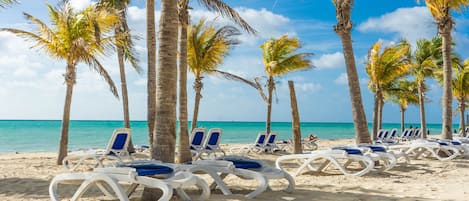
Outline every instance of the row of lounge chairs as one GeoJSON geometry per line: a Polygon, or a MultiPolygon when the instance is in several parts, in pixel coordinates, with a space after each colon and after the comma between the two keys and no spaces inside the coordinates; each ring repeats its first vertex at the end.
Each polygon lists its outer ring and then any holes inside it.
{"type": "MultiPolygon", "coordinates": [[[[468,155],[469,151],[468,146],[456,141],[446,141],[434,139],[401,140],[393,143],[381,142],[381,144],[363,144],[337,147],[300,154],[283,155],[277,158],[274,168],[262,161],[238,156],[225,156],[225,152],[218,146],[222,133],[222,129],[211,129],[206,136],[205,129],[194,129],[190,136],[191,148],[195,160],[189,164],[169,164],[158,161],[141,161],[135,160],[125,153],[130,135],[130,130],[118,129],[113,135],[106,150],[100,153],[86,154],[80,157],[71,155],[64,160],[64,166],[72,172],[56,176],[51,182],[49,192],[53,200],[59,200],[58,192],[58,184],[74,183],[81,185],[73,196],[72,201],[78,199],[92,186],[96,185],[106,196],[114,199],[127,200],[138,185],[161,189],[164,195],[159,200],[169,200],[174,191],[184,200],[192,199],[183,189],[197,187],[201,193],[199,199],[204,200],[210,195],[210,190],[218,187],[224,195],[228,195],[232,193],[228,185],[222,180],[228,175],[235,175],[241,178],[258,180],[258,185],[253,191],[246,194],[246,198],[253,198],[269,188],[269,179],[284,179],[288,182],[285,191],[290,192],[294,190],[295,183],[293,178],[307,171],[320,172],[333,167],[345,175],[360,176],[376,171],[388,171],[399,163],[409,163],[409,158],[433,157],[442,161],[452,160],[457,157],[468,155]],[[208,185],[206,181],[194,174],[207,174],[213,179],[213,184],[208,185]],[[77,172],[78,166],[95,167],[91,172],[77,172]],[[125,191],[121,185],[123,183],[131,184],[125,191]],[[116,162],[104,164],[104,159],[110,159],[116,162]],[[203,159],[203,154],[210,156],[211,160],[203,159]],[[87,161],[91,161],[94,165],[82,165],[87,161]],[[224,156],[215,156],[217,152],[221,152],[224,156]],[[72,166],[68,165],[73,161],[78,161],[72,166]],[[113,193],[104,186],[109,186],[113,193]]],[[[258,133],[255,143],[232,151],[259,153],[272,151],[276,145],[275,141],[277,134],[272,134],[258,133]]]]}

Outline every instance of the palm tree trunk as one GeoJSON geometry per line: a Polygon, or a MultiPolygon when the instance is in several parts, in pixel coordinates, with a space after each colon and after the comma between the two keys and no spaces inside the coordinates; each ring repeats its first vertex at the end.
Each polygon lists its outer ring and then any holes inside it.
{"type": "Polygon", "coordinates": [[[147,78],[147,88],[148,92],[147,97],[147,120],[149,136],[149,142],[151,146],[153,143],[153,136],[155,123],[155,119],[156,111],[155,113],[156,99],[156,49],[155,26],[154,3],[154,0],[146,0],[147,30],[147,57],[148,63],[147,78]]]}
{"type": "MultiPolygon", "coordinates": [[[[123,48],[119,45],[117,45],[117,54],[120,73],[121,86],[122,94],[123,111],[124,117],[124,127],[126,128],[130,128],[129,106],[128,103],[128,94],[126,80],[125,68],[123,52],[123,48]]],[[[135,151],[132,141],[132,139],[130,139],[128,148],[128,152],[130,153],[134,153],[135,151]]],[[[120,28],[115,28],[116,35],[122,34],[122,32],[120,28]]]]}
{"type": "Polygon", "coordinates": [[[357,72],[356,67],[351,35],[352,23],[350,19],[351,15],[351,9],[353,4],[353,0],[343,0],[335,2],[336,10],[336,16],[338,23],[334,26],[334,30],[340,37],[342,42],[346,67],[352,110],[355,131],[356,139],[356,143],[371,143],[371,140],[369,132],[362,100],[359,81],[357,72]]]}
{"type": "Polygon", "coordinates": [[[194,109],[193,116],[191,124],[191,130],[197,128],[198,115],[200,100],[202,98],[201,91],[203,87],[202,79],[201,75],[197,73],[196,76],[194,83],[194,89],[196,93],[195,96],[194,109]]]}
{"type": "Polygon", "coordinates": [[[375,141],[377,140],[378,124],[378,114],[379,104],[378,100],[379,100],[377,96],[378,92],[376,90],[374,98],[374,108],[373,113],[372,134],[373,138],[371,138],[375,141]]]}
{"type": "Polygon", "coordinates": [[[465,112],[465,100],[463,97],[460,101],[460,116],[461,114],[460,121],[460,126],[462,130],[462,134],[465,138],[466,135],[465,130],[465,116],[464,118],[465,112]]]}
{"type": "MultiPolygon", "coordinates": [[[[447,30],[439,31],[442,37],[443,55],[443,66],[444,70],[442,103],[443,105],[443,115],[442,134],[441,139],[452,139],[452,97],[452,77],[451,54],[451,29],[447,30]]],[[[452,21],[449,22],[452,23],[452,21]]]]}
{"type": "Polygon", "coordinates": [[[65,101],[64,106],[64,111],[62,121],[61,133],[60,140],[58,157],[57,161],[57,165],[62,165],[63,163],[62,164],[63,159],[67,156],[68,150],[68,135],[70,118],[71,100],[72,102],[73,87],[75,83],[76,77],[75,66],[76,65],[68,63],[66,68],[65,81],[66,85],[67,85],[65,101]]]}
{"type": "Polygon", "coordinates": [[[271,131],[271,120],[272,102],[273,90],[275,86],[275,84],[272,76],[269,76],[267,83],[268,88],[268,92],[267,109],[266,126],[266,132],[268,135],[271,131]]]}
{"type": "Polygon", "coordinates": [[[379,108],[378,112],[379,116],[378,123],[378,128],[381,129],[382,129],[383,121],[382,122],[383,118],[382,119],[383,115],[384,101],[384,98],[382,93],[380,90],[379,101],[379,108]]]}
{"type": "Polygon", "coordinates": [[[420,112],[421,126],[422,138],[427,138],[426,125],[425,111],[424,102],[425,101],[424,96],[424,81],[422,81],[418,83],[418,87],[419,101],[420,112]]]}
{"type": "Polygon", "coordinates": [[[180,21],[179,28],[180,32],[179,35],[179,50],[180,54],[179,59],[179,119],[179,139],[178,144],[179,150],[177,159],[178,163],[183,163],[191,161],[192,157],[189,149],[188,124],[187,103],[187,28],[189,20],[189,13],[188,15],[187,5],[184,7],[180,8],[180,21]]]}
{"type": "Polygon", "coordinates": [[[405,127],[404,125],[405,119],[405,111],[406,109],[402,107],[400,107],[401,117],[401,132],[404,131],[405,127]]]}
{"type": "Polygon", "coordinates": [[[292,117],[292,135],[294,147],[293,152],[294,154],[298,154],[302,153],[301,135],[300,122],[299,114],[298,109],[296,95],[293,81],[288,81],[290,92],[291,107],[292,117]]]}
{"type": "Polygon", "coordinates": [[[161,0],[161,14],[159,26],[158,41],[159,41],[158,56],[158,73],[156,101],[156,114],[155,129],[154,140],[152,146],[152,158],[160,160],[163,162],[174,163],[175,155],[176,122],[177,80],[177,58],[178,22],[177,1],[171,0],[161,0]]]}

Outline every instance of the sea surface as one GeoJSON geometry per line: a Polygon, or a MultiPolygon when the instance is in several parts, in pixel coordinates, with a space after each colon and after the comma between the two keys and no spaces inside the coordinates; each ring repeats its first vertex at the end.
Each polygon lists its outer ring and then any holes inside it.
{"type": "MultiPolygon", "coordinates": [[[[0,152],[25,152],[48,151],[57,151],[58,147],[61,129],[61,120],[0,120],[0,152]]],[[[105,148],[106,145],[114,129],[124,126],[122,121],[101,121],[73,120],[70,122],[69,137],[69,150],[74,150],[94,148],[105,148]]],[[[265,129],[265,122],[227,122],[203,121],[198,123],[199,126],[207,128],[223,128],[221,143],[247,143],[254,142],[258,132],[265,129]]],[[[301,123],[301,132],[303,137],[312,134],[319,136],[320,139],[331,139],[354,138],[354,129],[352,123],[329,123],[312,122],[308,123],[301,123]]],[[[146,121],[131,121],[132,135],[132,139],[135,145],[148,145],[148,131],[146,121]]],[[[272,122],[272,131],[278,132],[278,140],[291,138],[291,122],[272,122]]],[[[441,133],[441,124],[429,124],[428,128],[432,134],[441,133]]],[[[386,129],[395,128],[400,128],[400,124],[392,124],[389,123],[382,126],[386,129]]],[[[404,125],[408,128],[411,125],[415,127],[420,125],[417,123],[404,125]]],[[[458,128],[455,124],[453,128],[458,128]]],[[[371,123],[369,127],[371,130],[371,123]]]]}

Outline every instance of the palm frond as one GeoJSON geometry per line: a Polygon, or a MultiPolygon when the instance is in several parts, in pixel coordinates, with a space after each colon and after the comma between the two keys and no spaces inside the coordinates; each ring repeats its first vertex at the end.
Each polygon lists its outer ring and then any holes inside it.
{"type": "Polygon", "coordinates": [[[252,87],[256,89],[259,93],[260,94],[262,99],[267,102],[267,98],[261,86],[256,80],[253,82],[234,74],[218,70],[213,70],[213,73],[215,73],[222,76],[226,79],[230,80],[237,81],[247,84],[252,87]]]}
{"type": "Polygon", "coordinates": [[[108,73],[102,65],[94,56],[90,55],[89,55],[88,59],[84,61],[87,64],[94,70],[103,77],[108,84],[111,92],[118,100],[119,98],[118,91],[112,79],[108,73]]]}
{"type": "Polygon", "coordinates": [[[4,8],[12,4],[17,3],[19,2],[16,0],[0,0],[0,8],[4,8]]]}
{"type": "Polygon", "coordinates": [[[250,34],[255,34],[258,32],[248,24],[238,13],[238,12],[220,0],[199,0],[199,4],[200,3],[205,6],[208,10],[213,11],[214,11],[221,14],[222,16],[227,17],[233,21],[237,24],[244,30],[250,34]]]}

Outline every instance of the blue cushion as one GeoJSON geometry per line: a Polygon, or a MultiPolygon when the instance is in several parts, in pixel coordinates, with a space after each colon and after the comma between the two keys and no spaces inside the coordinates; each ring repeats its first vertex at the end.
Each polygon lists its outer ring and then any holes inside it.
{"type": "Polygon", "coordinates": [[[374,152],[386,152],[386,149],[384,147],[378,146],[369,146],[370,149],[374,152]]]}
{"type": "Polygon", "coordinates": [[[217,145],[220,134],[219,132],[213,132],[209,139],[208,144],[209,145],[217,145]]]}
{"type": "Polygon", "coordinates": [[[449,145],[447,142],[439,141],[438,143],[441,145],[447,145],[445,146],[449,145]]]}
{"type": "Polygon", "coordinates": [[[128,135],[127,133],[118,133],[116,137],[112,146],[112,149],[119,150],[123,149],[127,139],[128,135]]]}
{"type": "Polygon", "coordinates": [[[338,150],[343,150],[347,152],[347,154],[349,154],[362,155],[362,154],[361,150],[355,148],[345,147],[334,147],[331,149],[338,150]]]}
{"type": "Polygon", "coordinates": [[[268,143],[270,144],[274,143],[276,136],[277,135],[269,135],[268,143]]]}
{"type": "Polygon", "coordinates": [[[452,144],[455,145],[461,145],[461,143],[457,141],[452,141],[452,144]]]}
{"type": "Polygon", "coordinates": [[[267,135],[261,135],[256,143],[259,144],[264,144],[264,143],[266,136],[267,135]]]}
{"type": "Polygon", "coordinates": [[[200,131],[198,133],[197,131],[194,135],[194,139],[193,137],[191,144],[196,145],[201,145],[202,143],[203,138],[204,136],[204,132],[200,131]]]}
{"type": "Polygon", "coordinates": [[[137,164],[135,165],[131,165],[127,167],[130,167],[135,168],[138,175],[139,176],[149,176],[161,174],[169,174],[173,173],[173,169],[170,167],[162,165],[154,164],[137,164]]]}
{"type": "Polygon", "coordinates": [[[223,160],[230,161],[234,164],[236,168],[247,169],[255,169],[263,167],[261,165],[261,164],[254,160],[241,159],[227,158],[223,158],[223,160]]]}

